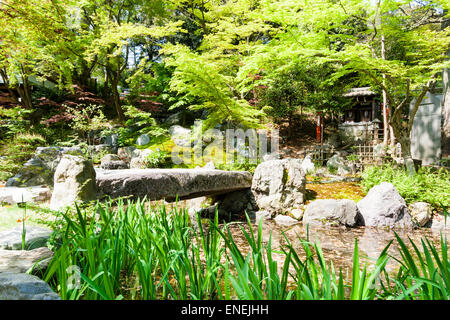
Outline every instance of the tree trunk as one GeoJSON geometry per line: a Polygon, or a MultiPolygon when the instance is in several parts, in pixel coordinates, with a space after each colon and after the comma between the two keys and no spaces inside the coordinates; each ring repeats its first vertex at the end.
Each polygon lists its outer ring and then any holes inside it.
{"type": "Polygon", "coordinates": [[[117,88],[117,84],[112,84],[111,87],[113,95],[113,104],[120,122],[123,122],[125,118],[123,112],[121,105],[120,96],[120,95],[117,88]]]}
{"type": "Polygon", "coordinates": [[[402,132],[401,136],[397,138],[399,143],[400,143],[401,147],[402,156],[404,160],[407,171],[409,175],[415,175],[416,173],[414,162],[412,158],[411,151],[411,142],[409,137],[409,133],[407,136],[407,132],[402,132]]]}
{"type": "Polygon", "coordinates": [[[19,85],[21,84],[18,85],[17,90],[22,101],[21,103],[28,109],[32,109],[33,107],[32,99],[31,94],[31,89],[27,80],[24,77],[23,84],[23,88],[19,85]]]}
{"type": "MultiPolygon", "coordinates": [[[[120,96],[118,89],[119,78],[118,76],[114,77],[111,68],[107,67],[106,69],[107,79],[110,85],[112,96],[112,102],[117,115],[120,122],[123,122],[125,118],[123,112],[121,105],[120,96]]],[[[108,83],[105,83],[105,89],[108,85],[108,83]]]]}
{"type": "MultiPolygon", "coordinates": [[[[383,90],[383,142],[386,147],[389,141],[389,125],[388,121],[387,104],[387,93],[385,88],[384,87],[383,90]]],[[[384,34],[381,38],[381,51],[382,59],[386,61],[385,48],[385,41],[384,34]]],[[[386,75],[387,74],[383,73],[383,86],[385,87],[386,85],[386,75]]]]}
{"type": "MultiPolygon", "coordinates": [[[[392,126],[393,125],[389,125],[389,132],[390,144],[391,148],[395,147],[396,141],[396,137],[395,132],[392,126]]],[[[393,112],[392,112],[390,108],[389,109],[389,117],[392,117],[393,112]]]]}
{"type": "Polygon", "coordinates": [[[288,136],[290,140],[293,136],[293,114],[291,111],[288,116],[288,124],[289,128],[288,129],[288,136]]]}

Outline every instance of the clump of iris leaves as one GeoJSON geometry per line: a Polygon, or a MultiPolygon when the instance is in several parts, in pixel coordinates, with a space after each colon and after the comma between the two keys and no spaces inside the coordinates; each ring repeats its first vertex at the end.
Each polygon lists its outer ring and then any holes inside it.
{"type": "Polygon", "coordinates": [[[227,223],[220,224],[217,216],[207,222],[198,216],[196,223],[192,224],[187,210],[176,207],[170,209],[163,205],[154,206],[145,200],[120,200],[114,202],[98,203],[91,209],[74,208],[72,212],[60,213],[62,223],[56,233],[54,250],[55,254],[43,276],[44,280],[64,299],[76,300],[81,299],[132,299],[137,300],[152,299],[185,300],[189,299],[214,300],[218,299],[285,300],[345,300],[396,299],[433,300],[450,298],[450,262],[447,255],[447,239],[441,235],[440,246],[435,245],[424,237],[419,246],[409,238],[409,246],[397,235],[382,251],[372,266],[362,265],[358,251],[358,243],[355,238],[351,281],[345,279],[341,270],[336,272],[333,264],[325,259],[320,244],[299,237],[302,255],[287,238],[278,250],[272,250],[271,235],[267,244],[262,241],[262,222],[254,226],[247,217],[248,226],[239,225],[248,245],[246,249],[240,248],[227,223]],[[393,274],[386,271],[386,264],[392,259],[398,260],[399,267],[393,274]],[[387,251],[394,240],[398,243],[399,258],[392,257],[387,251]],[[284,255],[283,259],[275,259],[275,255],[284,255]]]}

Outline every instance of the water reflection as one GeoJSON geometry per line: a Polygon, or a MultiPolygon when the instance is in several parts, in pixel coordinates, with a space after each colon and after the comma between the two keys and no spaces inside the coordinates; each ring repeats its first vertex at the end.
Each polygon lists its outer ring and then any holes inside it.
{"type": "MultiPolygon", "coordinates": [[[[286,243],[284,236],[291,242],[299,255],[304,258],[305,257],[299,238],[304,239],[308,239],[312,242],[318,241],[323,251],[325,259],[332,262],[336,270],[342,269],[344,274],[351,271],[353,264],[353,255],[355,239],[358,239],[358,245],[361,264],[367,263],[369,266],[374,264],[379,255],[392,239],[393,242],[388,252],[392,257],[401,258],[400,254],[398,250],[399,246],[395,238],[394,231],[380,228],[368,227],[351,228],[341,227],[319,226],[308,226],[300,224],[287,228],[280,228],[272,221],[263,221],[263,242],[267,244],[271,235],[272,248],[276,250],[286,243]]],[[[395,231],[406,244],[412,249],[408,236],[421,249],[421,239],[426,238],[440,249],[440,231],[428,229],[411,230],[407,231],[399,229],[395,231]]],[[[237,225],[232,225],[230,228],[239,245],[246,253],[249,248],[245,238],[237,225]]],[[[398,268],[399,264],[395,259],[391,258],[386,268],[388,272],[393,272],[398,268]]],[[[276,258],[281,264],[284,258],[283,254],[276,254],[276,258]]],[[[450,230],[442,231],[444,237],[450,235],[450,230]]]]}

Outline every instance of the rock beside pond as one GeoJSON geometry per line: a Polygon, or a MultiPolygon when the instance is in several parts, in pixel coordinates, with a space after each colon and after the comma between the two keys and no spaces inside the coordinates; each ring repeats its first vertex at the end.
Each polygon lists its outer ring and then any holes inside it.
{"type": "Polygon", "coordinates": [[[52,290],[49,285],[37,277],[35,276],[22,273],[17,273],[5,272],[0,274],[0,300],[60,300],[61,298],[54,292],[52,290]]]}
{"type": "Polygon", "coordinates": [[[43,186],[35,186],[31,187],[10,187],[0,188],[0,204],[3,203],[7,204],[12,205],[22,202],[22,196],[23,198],[23,202],[31,202],[35,203],[44,202],[50,200],[52,194],[50,188],[43,186]]]}
{"type": "Polygon", "coordinates": [[[0,250],[0,274],[3,272],[8,272],[25,273],[32,269],[34,273],[44,272],[53,256],[53,252],[46,247],[42,247],[37,249],[29,250],[0,250]]]}
{"type": "Polygon", "coordinates": [[[294,209],[290,211],[290,215],[294,218],[300,221],[300,219],[301,221],[304,215],[304,210],[300,209],[294,209]]]}
{"type": "Polygon", "coordinates": [[[74,201],[88,201],[96,199],[96,173],[91,162],[82,157],[67,155],[65,155],[59,164],[56,170],[54,180],[54,191],[52,195],[50,209],[57,210],[64,207],[73,205],[74,201]]]}
{"type": "MultiPolygon", "coordinates": [[[[26,226],[25,242],[25,246],[26,250],[29,250],[41,247],[45,247],[48,240],[53,231],[42,227],[26,226]]],[[[20,250],[22,247],[22,227],[17,227],[10,230],[0,232],[0,249],[9,250],[20,250]]]]}
{"type": "Polygon", "coordinates": [[[291,208],[300,206],[304,202],[305,186],[306,181],[305,177],[305,173],[302,168],[302,160],[298,159],[284,159],[282,160],[276,160],[266,161],[262,163],[256,168],[252,182],[252,190],[257,204],[260,210],[268,211],[272,214],[278,214],[290,210],[291,208]]]}
{"type": "Polygon", "coordinates": [[[396,228],[414,228],[414,224],[409,213],[405,200],[400,195],[392,183],[383,182],[380,184],[373,187],[363,199],[358,202],[357,206],[362,216],[365,226],[385,227],[396,228]]]}
{"type": "Polygon", "coordinates": [[[291,217],[284,215],[277,215],[274,220],[277,225],[282,226],[291,226],[295,225],[299,223],[299,221],[291,217]]]}
{"type": "Polygon", "coordinates": [[[441,215],[435,214],[437,215],[434,215],[430,224],[432,231],[439,231],[439,232],[443,230],[450,230],[450,216],[446,217],[448,218],[446,220],[445,217],[441,215]]]}
{"type": "Polygon", "coordinates": [[[410,214],[413,219],[419,226],[424,227],[430,220],[432,216],[432,213],[431,204],[423,202],[414,202],[416,203],[412,203],[409,207],[409,210],[410,214]]]}
{"type": "Polygon", "coordinates": [[[256,223],[259,223],[260,220],[267,221],[265,220],[270,220],[272,217],[270,213],[271,212],[265,211],[257,211],[255,214],[255,219],[256,223]]]}
{"type": "Polygon", "coordinates": [[[345,225],[351,227],[357,226],[361,223],[360,216],[355,201],[344,199],[339,200],[329,199],[320,199],[312,202],[307,206],[303,216],[303,224],[314,224],[337,225],[345,225]]]}

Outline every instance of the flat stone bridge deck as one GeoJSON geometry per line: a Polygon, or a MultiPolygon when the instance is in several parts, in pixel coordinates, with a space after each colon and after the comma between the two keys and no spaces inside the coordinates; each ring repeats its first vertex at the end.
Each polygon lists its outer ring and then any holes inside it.
{"type": "Polygon", "coordinates": [[[178,199],[188,199],[203,196],[215,195],[228,193],[239,190],[250,188],[252,183],[252,174],[248,172],[238,171],[230,171],[199,169],[126,169],[122,170],[100,170],[96,172],[96,177],[98,193],[99,197],[107,196],[114,198],[132,196],[135,198],[146,196],[148,200],[154,200],[165,199],[169,201],[174,200],[178,194],[178,199]]]}

